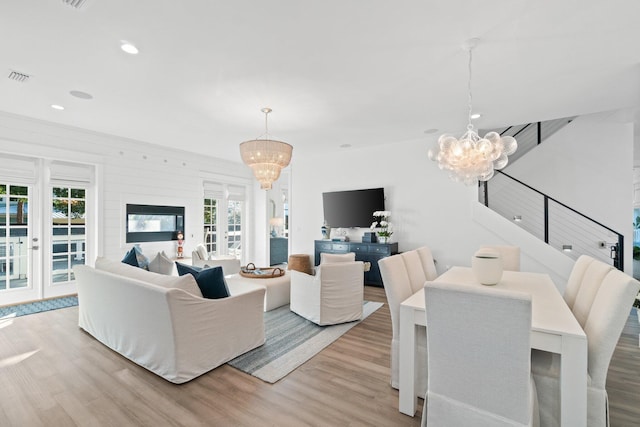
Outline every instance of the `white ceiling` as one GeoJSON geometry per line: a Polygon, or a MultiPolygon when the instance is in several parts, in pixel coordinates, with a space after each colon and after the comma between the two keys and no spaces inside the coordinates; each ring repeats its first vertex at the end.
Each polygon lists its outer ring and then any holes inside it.
{"type": "Polygon", "coordinates": [[[488,128],[617,109],[636,108],[640,103],[640,24],[640,3],[636,0],[441,0],[322,0],[223,1],[205,0],[89,0],[77,10],[58,0],[1,0],[0,5],[0,110],[45,120],[239,161],[238,143],[264,134],[264,119],[260,109],[269,105],[273,110],[268,123],[271,136],[294,145],[294,156],[329,150],[351,150],[379,144],[424,140],[426,146],[442,132],[462,133],[467,123],[467,54],[461,47],[470,37],[481,38],[474,52],[473,73],[474,109],[483,114],[476,127],[488,128]],[[131,41],[141,50],[137,56],[126,55],[119,47],[121,40],[131,41]],[[34,76],[25,84],[6,78],[12,69],[34,76]],[[75,89],[93,94],[93,100],[77,99],[68,93],[75,89]],[[64,105],[65,111],[52,110],[50,104],[64,105]],[[426,135],[424,130],[438,128],[438,134],[426,135]]]}

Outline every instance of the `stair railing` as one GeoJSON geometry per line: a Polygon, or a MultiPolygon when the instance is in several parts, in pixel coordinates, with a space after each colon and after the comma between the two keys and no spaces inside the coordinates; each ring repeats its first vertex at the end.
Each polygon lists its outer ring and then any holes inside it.
{"type": "Polygon", "coordinates": [[[620,270],[624,270],[624,236],[607,226],[574,209],[502,171],[497,171],[496,175],[491,179],[492,187],[498,188],[495,192],[490,194],[488,181],[479,182],[479,201],[485,205],[541,239],[546,243],[564,252],[575,260],[580,254],[586,254],[601,260],[609,259],[613,260],[613,265],[620,270]],[[540,213],[543,218],[537,218],[536,212],[540,213]],[[607,255],[602,253],[608,249],[607,255]],[[490,203],[493,197],[495,202],[490,203]]]}

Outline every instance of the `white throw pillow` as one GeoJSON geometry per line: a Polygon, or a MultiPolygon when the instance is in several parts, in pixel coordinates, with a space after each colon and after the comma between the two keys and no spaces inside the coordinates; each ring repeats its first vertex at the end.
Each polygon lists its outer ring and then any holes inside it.
{"type": "Polygon", "coordinates": [[[175,263],[166,255],[164,251],[157,253],[156,257],[149,263],[149,271],[160,274],[167,275],[171,275],[176,276],[177,274],[175,263]]]}
{"type": "Polygon", "coordinates": [[[320,264],[330,263],[343,262],[351,262],[355,261],[355,252],[350,252],[348,253],[342,254],[320,253],[321,257],[320,264]]]}
{"type": "Polygon", "coordinates": [[[166,288],[176,288],[181,289],[195,296],[202,297],[200,289],[195,279],[192,275],[176,276],[169,276],[156,273],[145,270],[117,261],[110,260],[103,257],[97,257],[95,265],[95,269],[106,271],[115,274],[134,279],[143,281],[150,284],[160,286],[166,288]]]}

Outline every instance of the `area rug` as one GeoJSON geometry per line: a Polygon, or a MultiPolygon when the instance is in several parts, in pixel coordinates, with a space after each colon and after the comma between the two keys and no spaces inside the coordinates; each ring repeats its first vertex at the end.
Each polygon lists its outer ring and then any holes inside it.
{"type": "Polygon", "coordinates": [[[69,307],[78,305],[78,300],[76,296],[72,296],[70,297],[63,297],[29,303],[3,307],[0,307],[0,318],[22,316],[47,311],[56,309],[69,307]]]}
{"type": "Polygon", "coordinates": [[[310,359],[349,330],[361,322],[383,305],[382,303],[365,301],[363,308],[363,320],[336,325],[326,326],[319,326],[290,311],[289,305],[281,307],[265,313],[265,344],[232,360],[228,364],[234,367],[269,383],[276,382],[310,359]]]}

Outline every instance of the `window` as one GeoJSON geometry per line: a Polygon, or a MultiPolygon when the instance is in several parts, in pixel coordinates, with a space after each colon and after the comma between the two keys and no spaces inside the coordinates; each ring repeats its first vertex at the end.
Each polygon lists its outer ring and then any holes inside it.
{"type": "Polygon", "coordinates": [[[204,242],[208,252],[214,255],[231,255],[239,259],[242,259],[243,239],[243,223],[245,190],[244,186],[210,182],[204,182],[204,210],[203,220],[204,242]]]}

